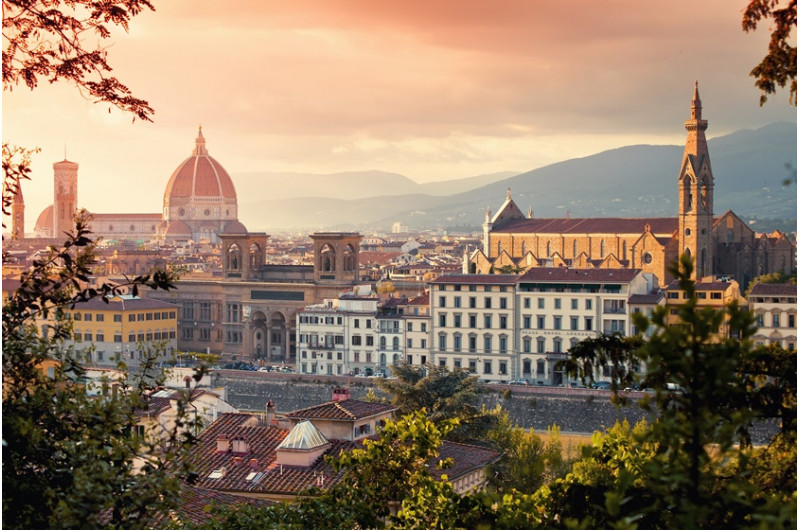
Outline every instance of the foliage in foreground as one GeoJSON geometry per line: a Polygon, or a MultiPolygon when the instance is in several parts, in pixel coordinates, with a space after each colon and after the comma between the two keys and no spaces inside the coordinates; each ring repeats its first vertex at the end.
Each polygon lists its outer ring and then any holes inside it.
{"type": "MultiPolygon", "coordinates": [[[[90,397],[80,380],[86,372],[83,355],[64,346],[71,333],[71,322],[64,317],[64,310],[78,302],[97,297],[108,299],[124,287],[172,288],[171,277],[161,272],[138,277],[121,286],[106,285],[84,289],[93,261],[94,245],[86,228],[88,219],[76,217],[76,232],[68,236],[63,247],[35,260],[31,268],[20,277],[21,285],[3,305],[3,467],[3,526],[10,528],[92,528],[108,525],[129,528],[146,527],[148,521],[175,506],[179,498],[180,470],[174,466],[191,437],[176,430],[161,442],[137,436],[135,412],[145,406],[143,394],[156,378],[155,362],[159,352],[146,350],[142,377],[133,383],[126,378],[114,393],[108,380],[100,383],[101,397],[90,397]],[[49,322],[46,335],[36,323],[49,322]]],[[[179,409],[178,428],[192,426],[179,409]]]]}

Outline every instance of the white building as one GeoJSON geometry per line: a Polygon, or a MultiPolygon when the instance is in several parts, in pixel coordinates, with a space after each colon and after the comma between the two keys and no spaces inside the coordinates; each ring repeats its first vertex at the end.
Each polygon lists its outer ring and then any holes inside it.
{"type": "Polygon", "coordinates": [[[432,341],[431,350],[437,364],[451,369],[464,368],[484,381],[506,381],[512,378],[514,359],[515,286],[518,279],[517,275],[491,275],[457,274],[441,276],[430,283],[432,341]]]}
{"type": "Polygon", "coordinates": [[[405,333],[405,362],[412,365],[423,365],[432,360],[430,347],[431,343],[431,335],[430,298],[428,293],[410,300],[402,308],[405,333]]]}
{"type": "MultiPolygon", "coordinates": [[[[557,362],[567,359],[566,351],[582,340],[598,336],[602,333],[628,335],[633,333],[631,321],[631,299],[642,301],[641,295],[649,294],[654,288],[654,277],[639,270],[623,269],[575,269],[563,268],[533,268],[521,276],[517,284],[516,344],[520,354],[513,375],[539,385],[559,385],[568,383],[561,372],[554,369],[557,362]]],[[[609,374],[597,373],[594,378],[602,380],[609,374]]],[[[653,304],[658,303],[658,297],[654,297],[653,304]]]]}
{"type": "Polygon", "coordinates": [[[792,283],[774,284],[759,283],[754,285],[748,297],[748,304],[756,319],[756,324],[758,328],[754,337],[755,344],[765,344],[776,343],[787,349],[794,350],[797,344],[797,285],[792,283]]]}

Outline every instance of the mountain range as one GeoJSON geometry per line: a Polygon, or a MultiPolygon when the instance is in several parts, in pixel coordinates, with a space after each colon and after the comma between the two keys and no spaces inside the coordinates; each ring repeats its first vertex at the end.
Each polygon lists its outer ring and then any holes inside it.
{"type": "MultiPolygon", "coordinates": [[[[683,148],[677,145],[633,145],[605,151],[586,157],[567,160],[522,173],[510,171],[421,185],[402,175],[378,171],[344,172],[324,175],[292,173],[249,173],[232,175],[239,191],[239,217],[250,230],[273,232],[296,230],[388,230],[397,220],[413,229],[477,230],[480,226],[488,206],[493,212],[501,205],[509,187],[515,201],[523,211],[531,208],[535,217],[646,217],[675,215],[677,211],[677,179],[683,148]],[[270,197],[246,202],[243,197],[262,197],[266,188],[270,197]]],[[[792,123],[775,123],[756,130],[743,130],[708,140],[712,170],[715,177],[714,213],[721,214],[730,208],[745,220],[756,219],[784,220],[782,228],[796,226],[797,200],[796,184],[797,126],[792,123]],[[792,185],[784,186],[785,179],[792,179],[792,185]]]]}

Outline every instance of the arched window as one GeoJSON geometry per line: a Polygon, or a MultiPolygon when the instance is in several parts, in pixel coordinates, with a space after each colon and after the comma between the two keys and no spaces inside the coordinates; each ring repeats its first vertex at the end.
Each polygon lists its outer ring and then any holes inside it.
{"type": "Polygon", "coordinates": [[[605,257],[606,249],[606,245],[605,240],[601,240],[600,249],[600,257],[603,258],[605,257]]]}
{"type": "Polygon", "coordinates": [[[325,245],[320,252],[319,266],[322,271],[327,272],[331,272],[336,270],[336,257],[335,252],[330,245],[325,245]]]}
{"type": "Polygon", "coordinates": [[[250,259],[250,269],[255,271],[259,269],[263,261],[263,257],[260,246],[254,243],[250,247],[249,251],[250,259]]]}
{"type": "Polygon", "coordinates": [[[241,262],[241,250],[239,246],[234,242],[228,249],[227,264],[227,268],[233,270],[240,270],[241,262]]]}
{"type": "Polygon", "coordinates": [[[578,255],[578,243],[577,239],[575,240],[573,240],[572,253],[573,258],[576,258],[578,255]]]}
{"type": "Polygon", "coordinates": [[[551,256],[551,243],[548,241],[546,245],[546,256],[549,257],[551,256]]]}
{"type": "Polygon", "coordinates": [[[353,247],[348,244],[345,248],[343,252],[344,270],[349,272],[356,270],[356,264],[355,251],[353,247]]]}
{"type": "Polygon", "coordinates": [[[397,337],[393,337],[392,342],[392,349],[395,350],[399,350],[399,338],[397,337]]]}
{"type": "Polygon", "coordinates": [[[380,348],[382,349],[386,349],[386,337],[380,337],[380,348]]]}

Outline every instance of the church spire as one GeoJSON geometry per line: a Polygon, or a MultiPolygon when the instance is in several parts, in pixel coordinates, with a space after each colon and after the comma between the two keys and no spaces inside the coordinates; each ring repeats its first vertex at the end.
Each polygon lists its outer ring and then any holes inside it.
{"type": "Polygon", "coordinates": [[[195,148],[193,152],[193,156],[206,155],[208,154],[205,144],[205,139],[202,133],[202,126],[203,125],[199,126],[198,135],[196,139],[196,144],[195,148]]]}

